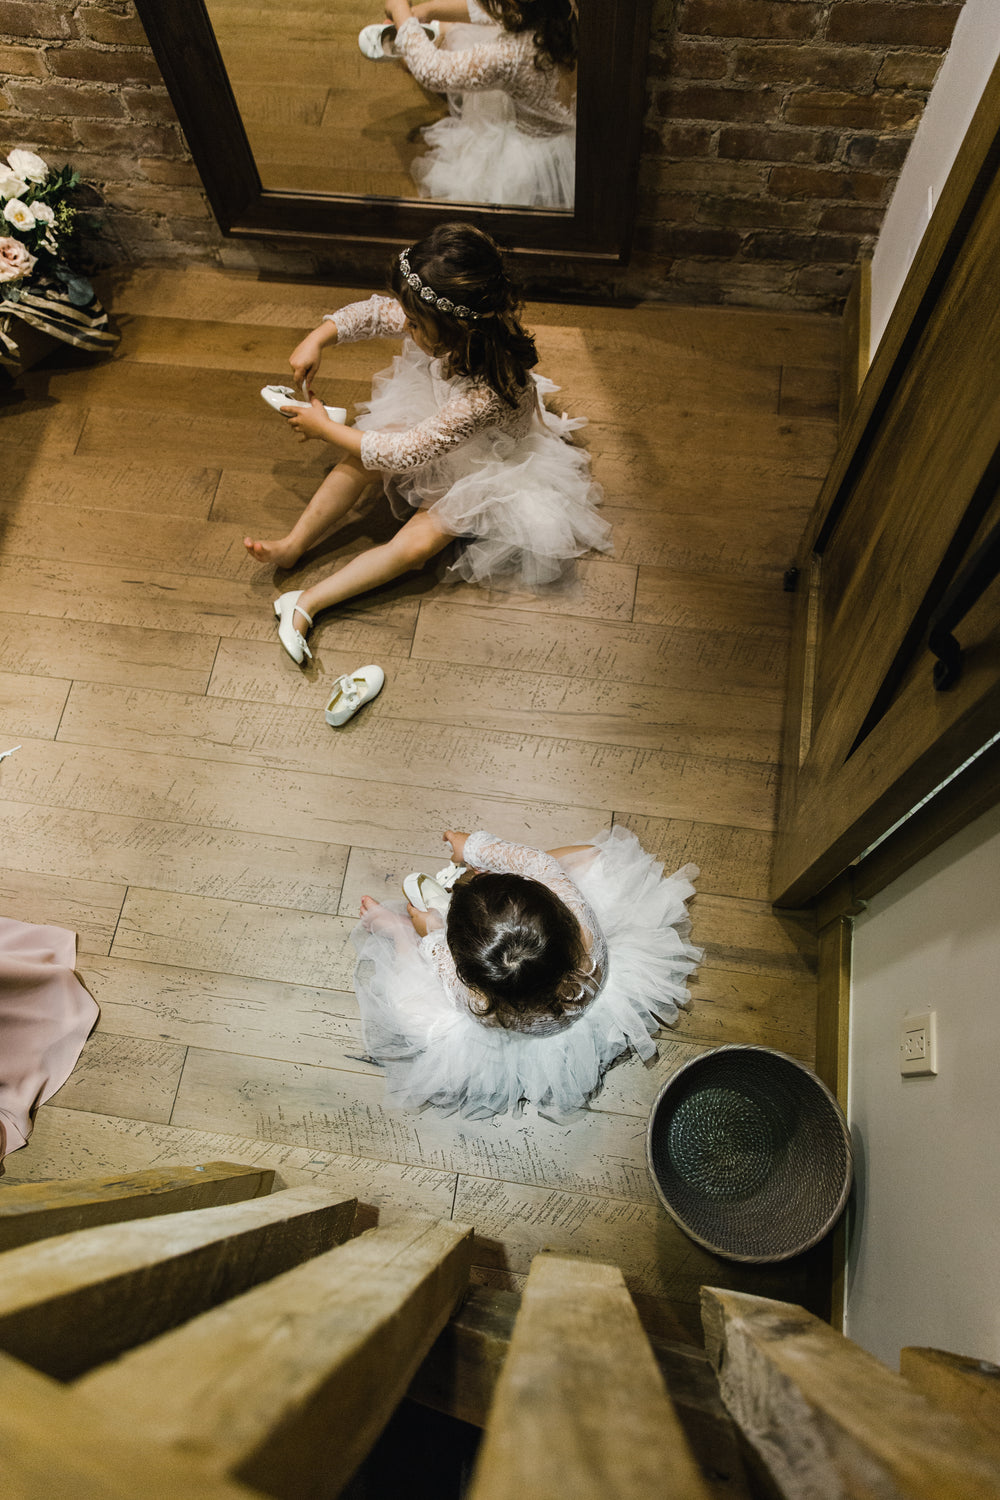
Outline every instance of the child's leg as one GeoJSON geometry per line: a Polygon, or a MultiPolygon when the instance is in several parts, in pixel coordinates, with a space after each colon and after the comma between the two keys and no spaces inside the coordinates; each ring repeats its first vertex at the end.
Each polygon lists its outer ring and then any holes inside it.
{"type": "Polygon", "coordinates": [[[298,605],[313,618],[320,611],[394,579],[406,572],[420,567],[452,541],[453,536],[443,530],[427,512],[418,511],[389,542],[372,548],[352,559],[330,577],[303,591],[298,605]]]}
{"type": "Polygon", "coordinates": [[[591,853],[596,852],[595,846],[587,844],[583,845],[566,846],[547,851],[550,856],[560,861],[567,857],[579,854],[591,853]]]}
{"type": "Polygon", "coordinates": [[[343,516],[350,511],[374,476],[363,467],[359,458],[348,455],[337,464],[324,479],[299,519],[286,536],[278,540],[262,541],[245,537],[245,547],[258,559],[286,569],[294,566],[305,551],[321,540],[343,516]]]}

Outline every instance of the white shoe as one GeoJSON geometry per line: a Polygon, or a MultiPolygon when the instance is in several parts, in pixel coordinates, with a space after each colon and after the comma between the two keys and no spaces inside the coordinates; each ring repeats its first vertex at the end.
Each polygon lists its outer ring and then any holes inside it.
{"type": "Polygon", "coordinates": [[[327,723],[334,727],[344,724],[366,703],[372,700],[382,689],[385,679],[383,670],[378,665],[369,665],[357,669],[354,673],[338,678],[324,714],[327,723]]]}
{"type": "MultiPolygon", "coordinates": [[[[358,45],[364,56],[375,61],[400,57],[395,47],[396,27],[391,23],[374,23],[363,28],[359,34],[358,45]]],[[[424,31],[431,41],[436,42],[440,33],[440,24],[437,20],[429,23],[421,23],[424,31]]]]}
{"type": "Polygon", "coordinates": [[[274,602],[274,610],[279,622],[278,633],[281,644],[296,663],[301,665],[304,657],[312,659],[312,654],[304,637],[294,625],[294,617],[297,612],[311,628],[313,620],[305,610],[298,606],[298,602],[303,591],[286,592],[274,602]]]}
{"type": "MultiPolygon", "coordinates": [[[[278,385],[267,385],[261,391],[261,395],[267,404],[280,413],[283,408],[293,407],[300,409],[309,409],[312,403],[298,398],[293,387],[278,385]]],[[[324,406],[324,410],[330,419],[339,423],[346,424],[347,412],[345,408],[324,406]]]]}
{"type": "Polygon", "coordinates": [[[407,899],[418,911],[425,912],[433,909],[442,915],[446,915],[452,894],[431,877],[423,873],[415,872],[407,876],[402,883],[403,892],[407,899]]]}
{"type": "Polygon", "coordinates": [[[447,891],[451,891],[458,880],[467,870],[466,866],[451,861],[447,866],[436,874],[435,879],[437,883],[447,891]]]}

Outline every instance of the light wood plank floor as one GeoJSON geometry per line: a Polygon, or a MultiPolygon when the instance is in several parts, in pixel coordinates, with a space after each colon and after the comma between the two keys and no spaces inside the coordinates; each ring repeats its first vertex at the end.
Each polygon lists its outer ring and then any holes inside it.
{"type": "MultiPolygon", "coordinates": [[[[97,365],[59,359],[28,374],[3,407],[5,519],[0,544],[0,748],[24,746],[0,765],[0,898],[6,915],[69,926],[80,934],[80,966],[103,1014],[73,1078],[41,1113],[30,1148],[9,1159],[7,1182],[216,1157],[273,1164],[285,1180],[351,1184],[375,1213],[415,1207],[475,1224],[479,1278],[514,1286],[541,1245],[619,1260],[635,1293],[670,1297],[693,1325],[699,1283],[738,1285],[802,1301],[814,1296],[815,1262],[754,1272],[715,1261],[681,1236],[657,1206],[644,1169],[645,1116],[664,1077],[694,1053],[725,1042],[756,1042],[812,1059],[815,952],[803,924],[771,912],[766,899],[791,602],[780,581],[835,445],[837,326],[828,320],[734,310],[531,306],[544,371],[561,382],[560,406],[591,418],[585,433],[615,529],[616,557],[585,561],[577,588],[537,600],[448,585],[439,574],[409,578],[317,623],[312,667],[298,670],[277,646],[271,609],[277,581],[244,553],[243,533],[273,534],[295,515],[331,458],[317,443],[301,447],[258,398],[260,385],[281,378],[299,333],[353,293],[196,269],[133,271],[110,295],[124,334],[116,359],[97,365]],[[386,1110],[378,1071],[363,1054],[347,941],[363,891],[393,894],[409,868],[436,869],[444,826],[480,827],[545,846],[575,841],[613,820],[631,828],[667,865],[701,865],[693,935],[707,950],[691,1004],[649,1068],[632,1059],[613,1069],[593,1109],[568,1127],[535,1118],[488,1124],[386,1110]],[[371,659],[385,665],[388,683],[379,700],[337,733],[321,717],[332,677],[371,659]]],[[[282,586],[301,586],[388,529],[383,502],[367,503],[282,586]]],[[[330,357],[321,394],[342,404],[362,397],[393,346],[351,345],[330,357]]]]}

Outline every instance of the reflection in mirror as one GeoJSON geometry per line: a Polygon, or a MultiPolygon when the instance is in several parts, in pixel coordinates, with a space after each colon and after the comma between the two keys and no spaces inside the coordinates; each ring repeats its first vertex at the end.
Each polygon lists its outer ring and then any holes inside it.
{"type": "Polygon", "coordinates": [[[491,204],[573,211],[576,143],[576,24],[574,0],[430,0],[411,8],[406,0],[391,0],[388,6],[400,28],[382,24],[382,0],[283,0],[265,11],[256,0],[207,0],[208,12],[265,191],[491,204]]]}

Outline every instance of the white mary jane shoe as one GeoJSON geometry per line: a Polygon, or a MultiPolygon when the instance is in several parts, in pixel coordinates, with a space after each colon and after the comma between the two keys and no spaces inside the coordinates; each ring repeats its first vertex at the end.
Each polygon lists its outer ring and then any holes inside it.
{"type": "Polygon", "coordinates": [[[338,727],[346,722],[366,703],[372,700],[382,689],[385,679],[384,671],[378,665],[367,665],[350,674],[345,674],[336,680],[333,692],[324,713],[325,721],[333,727],[338,727]]]}
{"type": "Polygon", "coordinates": [[[402,890],[408,901],[420,912],[436,911],[443,916],[447,913],[451,898],[451,893],[430,876],[419,872],[408,874],[402,882],[402,890]]]}
{"type": "Polygon", "coordinates": [[[297,604],[303,591],[286,592],[274,602],[274,612],[279,621],[278,632],[279,639],[285,650],[297,664],[301,665],[304,657],[312,660],[312,654],[304,637],[294,625],[294,617],[296,612],[303,617],[311,628],[313,621],[311,616],[297,604]]]}
{"type": "MultiPolygon", "coordinates": [[[[359,34],[358,44],[363,55],[371,60],[378,61],[400,57],[395,47],[396,27],[391,23],[375,23],[364,27],[359,34]]],[[[436,21],[421,23],[424,31],[431,41],[436,42],[440,32],[440,23],[436,21]]]]}

